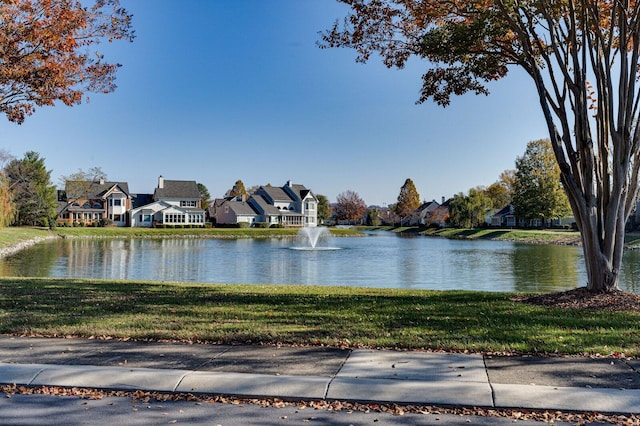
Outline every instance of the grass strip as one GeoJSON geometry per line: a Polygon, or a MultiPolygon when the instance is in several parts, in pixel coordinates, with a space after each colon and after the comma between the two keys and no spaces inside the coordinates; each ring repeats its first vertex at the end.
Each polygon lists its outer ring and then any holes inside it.
{"type": "Polygon", "coordinates": [[[594,310],[565,310],[522,304],[511,300],[513,294],[463,291],[434,291],[307,286],[253,285],[221,285],[156,282],[64,279],[2,278],[0,282],[0,334],[99,337],[107,336],[116,338],[231,343],[274,343],[335,346],[524,353],[603,354],[624,353],[628,356],[640,356],[640,314],[628,312],[613,313],[594,310]]]}

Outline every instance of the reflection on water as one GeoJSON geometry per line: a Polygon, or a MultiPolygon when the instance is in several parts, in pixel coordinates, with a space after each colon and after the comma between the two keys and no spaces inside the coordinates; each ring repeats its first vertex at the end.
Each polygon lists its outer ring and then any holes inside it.
{"type": "MultiPolygon", "coordinates": [[[[580,248],[548,245],[529,245],[504,242],[452,240],[422,237],[404,238],[383,231],[363,238],[334,238],[329,244],[341,249],[316,251],[290,250],[295,241],[286,239],[247,239],[229,240],[207,239],[66,239],[38,244],[16,255],[0,261],[0,274],[4,276],[35,276],[227,283],[307,284],[426,289],[455,289],[497,291],[543,292],[564,290],[587,284],[580,248]]],[[[636,292],[640,291],[640,252],[627,252],[625,256],[621,288],[636,292]]]]}

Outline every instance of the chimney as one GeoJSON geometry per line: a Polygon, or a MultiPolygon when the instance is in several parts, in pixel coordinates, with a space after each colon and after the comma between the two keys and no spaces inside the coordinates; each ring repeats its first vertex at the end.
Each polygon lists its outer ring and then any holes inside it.
{"type": "Polygon", "coordinates": [[[444,204],[445,202],[445,198],[446,197],[442,196],[442,203],[440,204],[444,204]]]}
{"type": "Polygon", "coordinates": [[[158,179],[158,187],[159,189],[163,189],[164,187],[164,179],[162,175],[160,175],[158,179]]]}
{"type": "Polygon", "coordinates": [[[292,181],[290,180],[288,180],[286,184],[286,186],[291,187],[292,185],[292,181]]]}
{"type": "Polygon", "coordinates": [[[104,185],[105,183],[104,177],[100,177],[99,179],[99,183],[100,185],[104,185]]]}

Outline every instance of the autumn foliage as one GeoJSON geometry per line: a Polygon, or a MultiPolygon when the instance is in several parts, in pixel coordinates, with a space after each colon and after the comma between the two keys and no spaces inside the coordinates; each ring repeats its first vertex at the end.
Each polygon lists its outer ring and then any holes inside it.
{"type": "Polygon", "coordinates": [[[96,0],[91,7],[86,7],[78,0],[0,0],[0,112],[4,113],[10,121],[21,123],[40,106],[52,106],[58,101],[70,106],[81,103],[85,92],[109,93],[115,89],[115,74],[119,65],[107,62],[101,54],[95,50],[95,45],[105,40],[109,42],[122,39],[132,41],[134,36],[131,26],[131,15],[119,6],[118,0],[96,0]]]}
{"type": "Polygon", "coordinates": [[[448,106],[453,97],[467,93],[488,94],[488,83],[506,76],[511,67],[519,67],[529,76],[538,96],[554,154],[576,223],[581,232],[589,289],[599,291],[617,290],[620,275],[626,222],[634,209],[640,187],[640,3],[630,0],[480,0],[471,2],[459,0],[339,0],[350,8],[348,15],[322,35],[321,48],[348,47],[357,51],[357,60],[364,62],[377,53],[388,67],[403,67],[411,57],[424,60],[425,68],[418,103],[430,99],[443,106],[448,106]]]}

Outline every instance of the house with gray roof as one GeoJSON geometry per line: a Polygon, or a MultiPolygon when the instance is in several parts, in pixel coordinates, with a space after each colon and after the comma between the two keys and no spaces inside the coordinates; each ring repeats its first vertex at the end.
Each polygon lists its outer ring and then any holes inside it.
{"type": "Polygon", "coordinates": [[[221,224],[236,224],[244,222],[251,224],[263,223],[267,226],[279,226],[292,227],[317,226],[317,207],[318,201],[312,191],[301,185],[288,181],[283,187],[261,186],[246,200],[236,198],[226,201],[216,208],[216,223],[221,224]]]}
{"type": "Polygon", "coordinates": [[[199,190],[195,181],[173,180],[168,180],[160,176],[158,180],[158,184],[154,192],[151,203],[132,209],[130,213],[130,226],[135,227],[170,226],[204,226],[205,218],[205,211],[201,208],[199,190]]]}

